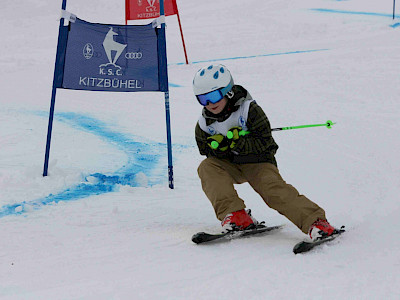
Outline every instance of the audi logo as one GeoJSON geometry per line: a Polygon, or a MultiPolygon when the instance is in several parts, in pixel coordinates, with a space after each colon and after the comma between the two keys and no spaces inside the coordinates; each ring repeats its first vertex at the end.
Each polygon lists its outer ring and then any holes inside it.
{"type": "Polygon", "coordinates": [[[128,59],[141,59],[143,55],[142,52],[128,52],[125,54],[125,58],[128,59]]]}

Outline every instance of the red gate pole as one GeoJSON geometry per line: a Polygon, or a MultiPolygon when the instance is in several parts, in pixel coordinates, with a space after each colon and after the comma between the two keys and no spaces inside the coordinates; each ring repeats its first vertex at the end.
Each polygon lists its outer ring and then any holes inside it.
{"type": "Polygon", "coordinates": [[[180,30],[181,36],[184,52],[186,64],[188,64],[188,60],[187,56],[186,47],[185,45],[183,33],[181,24],[180,19],[178,8],[176,2],[177,1],[173,1],[176,3],[174,3],[176,7],[176,12],[179,26],[180,30]]]}
{"type": "Polygon", "coordinates": [[[125,0],[125,25],[129,24],[128,23],[128,20],[130,12],[129,0],[125,0]]]}

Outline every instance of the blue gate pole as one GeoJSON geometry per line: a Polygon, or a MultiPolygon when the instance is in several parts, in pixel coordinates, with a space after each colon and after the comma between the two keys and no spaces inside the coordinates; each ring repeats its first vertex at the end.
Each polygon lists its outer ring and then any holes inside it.
{"type": "MultiPolygon", "coordinates": [[[[170,119],[170,106],[169,101],[168,78],[167,71],[166,74],[161,74],[165,77],[164,81],[166,85],[165,98],[166,121],[167,137],[168,159],[168,174],[169,188],[174,189],[173,169],[172,154],[171,132],[170,119]]],[[[165,46],[163,50],[163,54],[165,58],[165,69],[167,69],[166,54],[166,49],[165,28],[165,24],[166,23],[162,22],[160,31],[161,37],[165,46]]],[[[165,15],[164,10],[164,0],[160,0],[160,17],[165,15]]]]}
{"type": "MultiPolygon", "coordinates": [[[[50,149],[52,131],[54,112],[55,105],[56,91],[56,78],[57,62],[56,60],[54,71],[53,82],[51,100],[49,116],[48,127],[47,138],[45,156],[44,167],[43,172],[43,176],[47,176],[48,172],[48,168],[50,149]]],[[[60,41],[62,34],[62,28],[64,24],[64,18],[62,17],[60,18],[59,29],[58,41],[57,48],[57,53],[58,53],[60,45],[60,41]]],[[[66,10],[66,0],[62,0],[62,10],[66,10]]]]}
{"type": "Polygon", "coordinates": [[[174,190],[173,168],[172,157],[172,149],[171,136],[170,115],[169,95],[169,91],[168,91],[166,92],[165,93],[165,101],[166,117],[167,137],[168,157],[168,177],[169,187],[174,190]]]}

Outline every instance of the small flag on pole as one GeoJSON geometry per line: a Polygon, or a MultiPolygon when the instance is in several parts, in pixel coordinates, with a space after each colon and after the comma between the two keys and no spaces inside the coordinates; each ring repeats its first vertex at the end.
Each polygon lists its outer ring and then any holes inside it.
{"type": "MultiPolygon", "coordinates": [[[[126,0],[126,20],[154,19],[160,16],[160,4],[159,0],[126,0]]],[[[164,11],[166,16],[174,15],[178,13],[177,5],[176,4],[176,0],[164,0],[164,11]]]]}
{"type": "MultiPolygon", "coordinates": [[[[160,16],[160,0],[125,0],[125,24],[127,24],[128,20],[133,20],[152,19],[156,18],[160,16]]],[[[177,5],[176,0],[164,0],[164,15],[167,16],[173,15],[177,15],[178,22],[180,30],[182,42],[185,58],[186,64],[188,64],[187,52],[184,40],[183,32],[181,24],[180,17],[177,5]]]]}

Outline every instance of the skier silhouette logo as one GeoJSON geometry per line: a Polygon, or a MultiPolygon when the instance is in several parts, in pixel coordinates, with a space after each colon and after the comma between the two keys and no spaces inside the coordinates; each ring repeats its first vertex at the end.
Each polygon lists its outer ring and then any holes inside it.
{"type": "Polygon", "coordinates": [[[148,3],[150,7],[155,7],[155,6],[154,3],[155,5],[155,0],[147,0],[148,3]]]}
{"type": "Polygon", "coordinates": [[[92,44],[88,43],[84,46],[83,50],[83,54],[86,59],[88,59],[92,58],[94,53],[92,44]]]}
{"type": "Polygon", "coordinates": [[[147,3],[150,5],[146,7],[146,12],[150,13],[155,12],[157,11],[157,7],[155,5],[155,1],[157,0],[147,0],[147,3]]]}
{"type": "Polygon", "coordinates": [[[116,62],[122,53],[125,48],[126,48],[127,44],[122,44],[115,41],[114,40],[114,36],[119,34],[115,32],[114,32],[112,27],[110,27],[110,29],[106,35],[106,36],[103,42],[103,46],[105,50],[109,63],[115,65],[116,62]],[[112,51],[117,51],[113,59],[112,57],[112,51]]]}

